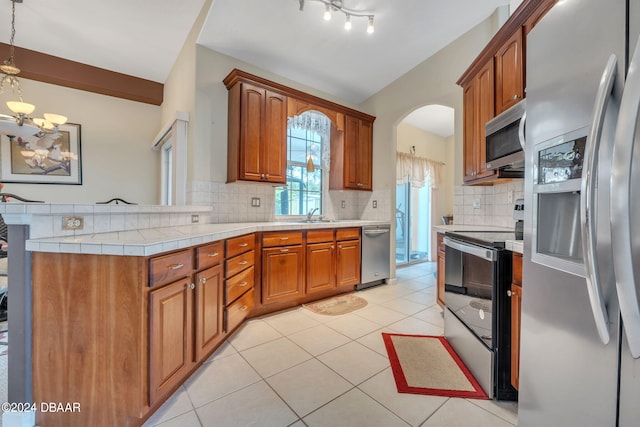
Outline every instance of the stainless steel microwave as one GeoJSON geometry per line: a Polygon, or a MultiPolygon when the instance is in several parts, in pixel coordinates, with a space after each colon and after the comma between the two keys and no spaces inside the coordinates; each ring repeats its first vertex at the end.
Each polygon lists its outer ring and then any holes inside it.
{"type": "Polygon", "coordinates": [[[487,122],[485,127],[486,133],[486,168],[490,170],[499,170],[524,171],[524,129],[526,118],[526,100],[521,101],[487,122]]]}

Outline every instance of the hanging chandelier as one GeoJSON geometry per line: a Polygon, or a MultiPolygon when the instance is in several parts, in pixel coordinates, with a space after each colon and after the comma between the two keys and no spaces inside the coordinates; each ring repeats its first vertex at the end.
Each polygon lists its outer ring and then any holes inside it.
{"type": "MultiPolygon", "coordinates": [[[[367,33],[372,34],[374,31],[374,16],[372,12],[364,11],[358,11],[346,8],[343,4],[343,0],[306,0],[322,3],[325,5],[325,9],[323,17],[326,21],[331,20],[332,12],[342,12],[345,16],[345,30],[349,31],[352,28],[351,17],[364,18],[368,18],[367,33]]],[[[300,11],[304,11],[305,0],[299,0],[300,11]]]]}
{"type": "Polygon", "coordinates": [[[7,106],[15,115],[8,115],[0,114],[0,133],[14,137],[26,137],[34,135],[40,135],[57,132],[58,126],[66,123],[67,117],[58,114],[44,113],[44,118],[31,118],[30,115],[35,109],[35,105],[23,102],[21,86],[17,76],[20,72],[14,61],[15,15],[15,4],[24,2],[22,0],[10,0],[12,3],[12,11],[10,45],[10,57],[0,66],[0,70],[4,74],[0,82],[0,94],[4,93],[5,87],[11,88],[13,96],[17,96],[17,101],[13,100],[6,103],[7,106]]]}

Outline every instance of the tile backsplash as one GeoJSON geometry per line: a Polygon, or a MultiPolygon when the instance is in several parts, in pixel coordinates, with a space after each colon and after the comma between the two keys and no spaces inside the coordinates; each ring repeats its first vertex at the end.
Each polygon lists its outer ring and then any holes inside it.
{"type": "Polygon", "coordinates": [[[502,184],[490,186],[456,186],[455,190],[453,210],[454,220],[454,224],[467,225],[486,225],[510,227],[514,227],[515,221],[512,217],[513,207],[513,202],[517,199],[524,197],[524,180],[514,180],[514,181],[502,184]]]}
{"type": "MultiPolygon", "coordinates": [[[[192,181],[187,196],[187,203],[191,205],[204,205],[213,207],[210,216],[211,223],[252,222],[275,221],[275,187],[267,184],[258,184],[241,182],[228,184],[216,182],[192,181]],[[260,206],[252,206],[252,201],[255,197],[260,199],[260,206]]],[[[391,196],[390,190],[377,190],[372,192],[348,191],[329,191],[324,200],[324,208],[323,217],[333,219],[387,220],[390,214],[391,196]],[[374,200],[377,207],[373,208],[374,200]]]]}

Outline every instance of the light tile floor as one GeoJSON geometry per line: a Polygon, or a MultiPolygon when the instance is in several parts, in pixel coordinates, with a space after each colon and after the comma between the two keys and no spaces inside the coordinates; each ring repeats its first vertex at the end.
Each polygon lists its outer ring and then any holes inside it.
{"type": "Polygon", "coordinates": [[[343,426],[504,427],[517,426],[517,403],[439,397],[397,393],[395,384],[380,332],[412,333],[440,336],[443,332],[442,310],[435,302],[435,263],[424,263],[398,269],[396,282],[361,291],[357,293],[369,301],[368,306],[355,312],[340,316],[317,315],[301,307],[250,320],[213,354],[210,359],[143,425],[164,427],[287,426],[343,426]]]}

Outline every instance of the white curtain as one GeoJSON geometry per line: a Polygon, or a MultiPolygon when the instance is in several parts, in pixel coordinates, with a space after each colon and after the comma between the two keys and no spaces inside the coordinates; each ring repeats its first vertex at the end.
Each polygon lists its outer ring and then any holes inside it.
{"type": "Polygon", "coordinates": [[[398,185],[410,181],[413,188],[421,188],[425,186],[427,180],[429,180],[432,189],[437,189],[441,182],[442,170],[444,163],[417,156],[407,153],[397,152],[396,177],[398,185]]]}

